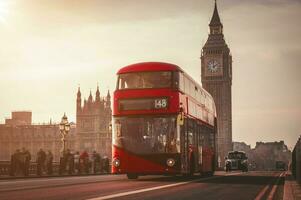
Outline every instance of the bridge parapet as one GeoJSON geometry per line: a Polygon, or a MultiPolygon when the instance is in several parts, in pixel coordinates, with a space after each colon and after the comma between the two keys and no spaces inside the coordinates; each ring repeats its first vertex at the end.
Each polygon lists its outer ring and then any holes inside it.
{"type": "MultiPolygon", "coordinates": [[[[111,165],[107,166],[97,166],[97,170],[95,172],[91,165],[93,163],[90,163],[89,168],[87,171],[82,170],[82,173],[77,173],[75,169],[71,174],[68,173],[69,167],[70,166],[66,166],[64,171],[60,170],[60,163],[58,162],[53,162],[52,167],[52,173],[47,175],[46,170],[44,166],[44,173],[41,175],[52,176],[57,176],[72,175],[76,175],[103,174],[107,174],[111,173],[111,165]]],[[[14,175],[12,175],[11,170],[11,166],[10,161],[0,161],[0,179],[2,178],[6,178],[10,176],[13,177],[22,177],[25,175],[20,167],[16,169],[14,175]]],[[[29,174],[28,176],[32,177],[37,176],[37,163],[35,162],[31,162],[29,168],[29,174]]]]}
{"type": "MultiPolygon", "coordinates": [[[[0,161],[0,177],[9,176],[11,175],[11,166],[10,161],[0,161]]],[[[37,163],[35,162],[31,162],[29,168],[29,176],[37,175],[37,163]]],[[[58,162],[54,162],[52,166],[53,170],[53,174],[58,174],[59,170],[59,164],[58,162]]],[[[21,166],[19,166],[16,170],[14,177],[15,176],[24,176],[23,172],[21,168],[21,166]]]]}
{"type": "Polygon", "coordinates": [[[301,184],[301,136],[300,136],[293,150],[292,157],[292,173],[293,175],[296,179],[299,184],[301,184]]]}

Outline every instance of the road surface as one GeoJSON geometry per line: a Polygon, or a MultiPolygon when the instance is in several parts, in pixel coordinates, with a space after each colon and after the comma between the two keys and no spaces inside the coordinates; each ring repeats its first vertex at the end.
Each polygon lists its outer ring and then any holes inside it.
{"type": "Polygon", "coordinates": [[[205,177],[195,176],[191,178],[187,178],[180,176],[173,177],[165,176],[142,176],[135,180],[128,180],[125,175],[106,175],[92,176],[70,177],[42,178],[31,179],[3,180],[0,181],[0,200],[38,200],[45,199],[54,200],[67,199],[78,200],[87,199],[91,200],[114,199],[124,200],[127,199],[152,199],[169,200],[173,199],[178,200],[203,199],[218,200],[216,199],[228,200],[236,200],[282,199],[284,179],[283,177],[284,173],[278,172],[249,172],[245,173],[239,172],[232,172],[228,173],[222,172],[218,172],[212,177],[205,177]]]}

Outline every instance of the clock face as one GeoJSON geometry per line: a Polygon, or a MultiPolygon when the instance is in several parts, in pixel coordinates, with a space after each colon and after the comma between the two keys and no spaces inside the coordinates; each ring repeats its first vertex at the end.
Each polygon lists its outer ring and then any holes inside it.
{"type": "Polygon", "coordinates": [[[211,60],[209,60],[207,66],[209,71],[215,73],[213,72],[217,72],[220,67],[220,65],[218,61],[213,59],[211,60]]]}

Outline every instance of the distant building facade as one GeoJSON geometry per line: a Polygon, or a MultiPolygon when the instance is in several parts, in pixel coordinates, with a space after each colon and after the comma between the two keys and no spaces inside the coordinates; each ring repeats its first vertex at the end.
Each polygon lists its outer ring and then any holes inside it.
{"type": "Polygon", "coordinates": [[[10,125],[16,126],[17,125],[31,125],[32,123],[32,112],[30,111],[13,111],[11,115],[12,115],[11,118],[9,118],[5,119],[5,124],[10,125]]]}
{"type": "Polygon", "coordinates": [[[275,165],[276,161],[283,161],[288,165],[291,159],[291,152],[285,144],[284,141],[278,141],[280,142],[274,141],[276,142],[257,142],[255,148],[254,148],[252,153],[254,157],[253,158],[256,165],[256,169],[259,170],[271,170],[275,169],[275,165]]]}
{"type": "MultiPolygon", "coordinates": [[[[10,124],[10,122],[6,124],[0,124],[0,160],[10,160],[11,155],[18,149],[22,149],[24,146],[30,152],[32,157],[31,161],[36,161],[36,155],[41,147],[45,152],[49,150],[53,153],[54,161],[59,161],[60,153],[62,149],[62,144],[61,137],[58,124],[51,124],[35,125],[29,124],[23,125],[17,124],[10,124]]],[[[66,147],[70,149],[74,149],[76,142],[76,128],[75,124],[71,124],[71,128],[69,133],[67,136],[67,140],[66,147]]]]}
{"type": "Polygon", "coordinates": [[[245,142],[233,142],[233,150],[236,151],[243,151],[248,154],[249,154],[249,153],[251,150],[251,145],[247,145],[245,142]]]}
{"type": "Polygon", "coordinates": [[[287,147],[287,145],[285,145],[284,141],[278,141],[280,142],[274,141],[276,142],[257,142],[255,148],[251,149],[250,145],[247,145],[243,142],[233,142],[233,150],[241,151],[245,151],[247,155],[249,160],[250,168],[254,170],[275,170],[276,166],[276,161],[284,161],[288,167],[288,165],[291,159],[291,152],[287,147]]]}
{"type": "MultiPolygon", "coordinates": [[[[97,87],[96,95],[94,101],[91,92],[88,100],[84,100],[82,106],[81,94],[80,89],[78,89],[76,103],[76,120],[77,124],[71,123],[71,129],[67,137],[66,144],[66,148],[70,149],[73,151],[80,151],[87,150],[88,152],[97,151],[103,156],[111,157],[111,132],[110,128],[112,112],[111,107],[111,97],[109,91],[105,97],[100,97],[99,87],[97,87]]],[[[54,154],[54,161],[59,161],[60,153],[62,150],[62,142],[59,128],[59,124],[51,124],[53,123],[36,125],[32,124],[32,113],[29,111],[17,111],[12,113],[12,117],[5,120],[5,124],[0,124],[0,160],[10,160],[11,155],[18,149],[20,149],[24,147],[29,150],[32,156],[32,161],[36,161],[36,154],[41,147],[46,151],[49,150],[54,154]]]]}
{"type": "Polygon", "coordinates": [[[91,151],[95,150],[99,152],[103,156],[111,156],[111,148],[112,140],[110,128],[111,120],[112,116],[111,101],[111,97],[109,91],[105,97],[101,97],[98,85],[95,95],[95,99],[94,100],[91,91],[89,97],[82,102],[82,100],[80,88],[78,88],[76,104],[76,108],[77,140],[77,149],[91,151]]]}

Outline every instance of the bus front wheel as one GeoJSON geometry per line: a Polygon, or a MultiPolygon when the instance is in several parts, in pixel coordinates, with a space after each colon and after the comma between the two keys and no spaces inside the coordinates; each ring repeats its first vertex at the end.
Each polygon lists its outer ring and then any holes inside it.
{"type": "Polygon", "coordinates": [[[137,179],[138,177],[138,175],[136,174],[127,174],[127,178],[130,179],[137,179]]]}

